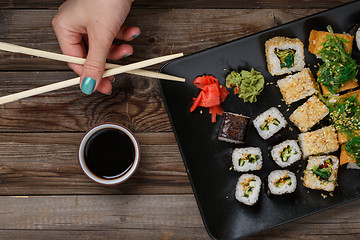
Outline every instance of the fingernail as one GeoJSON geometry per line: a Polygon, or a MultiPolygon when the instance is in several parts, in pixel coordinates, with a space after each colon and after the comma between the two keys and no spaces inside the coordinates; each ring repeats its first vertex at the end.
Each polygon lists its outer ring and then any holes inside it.
{"type": "Polygon", "coordinates": [[[140,33],[133,35],[132,39],[133,37],[133,39],[137,38],[140,34],[140,33]]]}
{"type": "Polygon", "coordinates": [[[81,85],[81,89],[83,93],[88,95],[92,93],[93,93],[95,86],[96,82],[95,79],[89,77],[85,77],[83,80],[83,81],[81,85]]]}
{"type": "Polygon", "coordinates": [[[111,81],[112,83],[115,82],[116,79],[114,75],[111,81]]]}
{"type": "Polygon", "coordinates": [[[112,89],[111,91],[106,95],[111,95],[112,93],[112,89]]]}
{"type": "Polygon", "coordinates": [[[130,56],[132,54],[125,54],[124,56],[123,54],[123,58],[130,56]]]}

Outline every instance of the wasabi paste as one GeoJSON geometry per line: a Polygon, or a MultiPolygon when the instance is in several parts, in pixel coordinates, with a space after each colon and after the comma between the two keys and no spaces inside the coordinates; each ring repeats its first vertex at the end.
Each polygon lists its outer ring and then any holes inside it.
{"type": "Polygon", "coordinates": [[[257,101],[256,95],[257,97],[262,91],[264,87],[264,78],[261,74],[261,73],[257,71],[252,68],[251,72],[244,70],[243,70],[239,73],[235,71],[232,71],[226,78],[226,87],[230,88],[234,87],[234,93],[244,100],[244,102],[248,102],[252,103],[257,101]]]}

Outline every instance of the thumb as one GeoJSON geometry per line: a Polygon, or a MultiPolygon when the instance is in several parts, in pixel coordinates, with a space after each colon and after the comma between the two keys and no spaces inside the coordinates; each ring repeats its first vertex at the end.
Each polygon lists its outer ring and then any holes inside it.
{"type": "Polygon", "coordinates": [[[90,94],[94,92],[97,88],[102,78],[105,68],[106,57],[107,57],[111,44],[113,40],[110,35],[107,39],[102,35],[104,37],[100,38],[95,36],[91,36],[89,32],[89,49],[88,53],[83,69],[81,76],[80,87],[83,93],[90,94]]]}

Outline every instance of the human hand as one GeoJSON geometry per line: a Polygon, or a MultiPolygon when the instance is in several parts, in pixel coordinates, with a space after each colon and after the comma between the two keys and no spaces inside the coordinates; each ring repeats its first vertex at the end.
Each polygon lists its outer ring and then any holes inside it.
{"type": "Polygon", "coordinates": [[[57,37],[61,49],[64,54],[83,58],[87,57],[84,65],[68,63],[69,67],[75,71],[80,77],[80,87],[83,93],[90,94],[96,90],[105,94],[109,94],[113,91],[111,83],[115,77],[102,78],[105,68],[106,59],[116,60],[130,55],[134,52],[130,44],[124,44],[117,46],[112,44],[115,38],[126,41],[130,41],[140,35],[140,29],[137,27],[128,27],[123,25],[131,6],[132,0],[68,0],[60,6],[57,14],[52,21],[53,28],[57,37]],[[83,37],[87,38],[89,49],[87,55],[85,49],[83,41],[83,37]]]}

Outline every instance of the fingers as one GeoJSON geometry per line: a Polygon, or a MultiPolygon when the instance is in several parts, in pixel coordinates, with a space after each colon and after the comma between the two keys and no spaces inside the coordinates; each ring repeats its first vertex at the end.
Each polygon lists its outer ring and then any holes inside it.
{"type": "Polygon", "coordinates": [[[102,31],[96,30],[98,31],[88,31],[89,43],[89,49],[87,57],[81,75],[80,87],[83,93],[90,94],[94,92],[98,87],[102,78],[103,73],[104,73],[106,58],[109,52],[110,47],[114,37],[106,31],[102,31]]]}
{"type": "Polygon", "coordinates": [[[122,44],[120,45],[112,45],[109,51],[107,58],[111,60],[116,60],[127,57],[133,54],[133,49],[131,45],[127,44],[122,44]]]}
{"type": "Polygon", "coordinates": [[[119,39],[126,41],[130,41],[136,38],[140,35],[141,32],[139,28],[137,27],[127,27],[126,25],[122,25],[119,31],[116,35],[116,38],[119,39]]]}
{"type": "MultiPolygon", "coordinates": [[[[58,39],[59,44],[62,52],[64,53],[62,54],[78,57],[84,58],[85,56],[85,51],[84,46],[82,42],[82,34],[71,31],[68,31],[64,26],[63,28],[62,20],[56,17],[55,16],[52,23],[54,31],[58,39]]],[[[68,66],[75,72],[80,76],[81,75],[83,66],[78,64],[68,63],[68,66]]]]}
{"type": "MultiPolygon", "coordinates": [[[[108,54],[107,58],[113,60],[118,60],[118,59],[130,56],[133,52],[133,49],[131,45],[127,44],[122,44],[118,46],[114,45],[112,45],[108,54]]],[[[140,29],[137,27],[128,27],[124,25],[123,24],[115,37],[122,40],[126,41],[130,41],[136,38],[140,35],[140,29]]]]}
{"type": "Polygon", "coordinates": [[[97,91],[98,91],[104,94],[109,95],[112,93],[112,82],[114,79],[114,77],[107,77],[109,78],[105,78],[101,79],[97,87],[97,91]]]}

